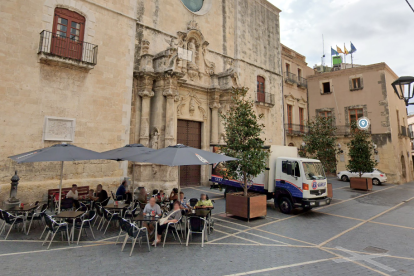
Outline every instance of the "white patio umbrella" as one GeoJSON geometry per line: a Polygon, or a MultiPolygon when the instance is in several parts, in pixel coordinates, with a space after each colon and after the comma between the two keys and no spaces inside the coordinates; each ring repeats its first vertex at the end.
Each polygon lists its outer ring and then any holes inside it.
{"type": "Polygon", "coordinates": [[[57,144],[50,147],[45,148],[23,153],[16,155],[8,157],[18,163],[50,162],[53,161],[61,161],[61,171],[59,189],[59,207],[58,211],[60,214],[61,202],[62,185],[63,175],[63,167],[65,161],[76,161],[93,160],[102,159],[100,153],[86,149],[75,146],[70,144],[63,143],[61,144],[57,144]]]}

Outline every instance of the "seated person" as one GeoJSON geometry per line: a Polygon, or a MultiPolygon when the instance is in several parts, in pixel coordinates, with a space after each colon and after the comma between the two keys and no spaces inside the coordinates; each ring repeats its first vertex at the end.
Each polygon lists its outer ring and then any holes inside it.
{"type": "MultiPolygon", "coordinates": [[[[143,215],[145,216],[149,214],[149,215],[154,216],[156,215],[161,216],[162,212],[160,207],[156,202],[155,198],[151,197],[148,204],[147,203],[143,211],[143,215]]],[[[152,235],[154,231],[154,223],[150,222],[151,223],[144,222],[143,224],[148,230],[149,235],[152,235]]]]}
{"type": "Polygon", "coordinates": [[[201,208],[199,209],[203,208],[201,209],[212,208],[213,206],[213,204],[211,200],[207,199],[207,198],[206,194],[201,194],[200,199],[195,206],[195,208],[201,208]]]}
{"type": "Polygon", "coordinates": [[[139,192],[138,196],[138,200],[141,204],[142,203],[146,204],[147,202],[147,195],[146,191],[144,187],[139,187],[138,190],[139,192]]]}
{"type": "Polygon", "coordinates": [[[73,183],[72,188],[66,195],[66,198],[72,198],[74,203],[75,207],[78,208],[80,207],[79,200],[78,202],[79,197],[77,189],[77,185],[73,183]]]}
{"type": "Polygon", "coordinates": [[[169,199],[170,201],[174,201],[178,199],[178,189],[176,188],[174,188],[171,193],[169,199]]]}
{"type": "Polygon", "coordinates": [[[94,198],[93,200],[97,202],[104,203],[101,205],[106,206],[108,202],[108,200],[107,202],[108,196],[107,192],[103,189],[102,184],[98,184],[96,189],[96,193],[94,198]]]}
{"type": "Polygon", "coordinates": [[[184,192],[180,192],[180,208],[183,210],[187,210],[189,209],[189,205],[186,198],[184,196],[184,192]]]}
{"type": "Polygon", "coordinates": [[[166,222],[163,224],[162,225],[158,224],[157,229],[157,236],[153,243],[153,245],[158,244],[161,240],[161,236],[162,234],[166,229],[168,225],[168,223],[174,223],[178,222],[182,215],[181,213],[180,204],[178,201],[175,201],[173,205],[173,210],[172,210],[167,214],[166,218],[168,218],[166,222]]]}
{"type": "Polygon", "coordinates": [[[93,189],[90,189],[88,194],[87,197],[88,199],[93,200],[94,200],[95,196],[94,191],[93,189]]]}
{"type": "Polygon", "coordinates": [[[125,179],[120,186],[118,188],[116,192],[116,199],[119,200],[127,200],[127,194],[130,192],[127,189],[127,182],[125,179]]]}
{"type": "Polygon", "coordinates": [[[163,190],[160,190],[160,191],[157,196],[157,198],[156,198],[158,203],[163,203],[166,199],[165,194],[163,190]]]}

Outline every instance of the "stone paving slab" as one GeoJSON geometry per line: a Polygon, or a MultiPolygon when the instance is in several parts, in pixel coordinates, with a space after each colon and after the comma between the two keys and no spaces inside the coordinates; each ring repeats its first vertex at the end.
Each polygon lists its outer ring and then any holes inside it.
{"type": "Polygon", "coordinates": [[[323,246],[333,248],[340,246],[347,249],[361,252],[366,248],[370,246],[377,247],[386,250],[388,254],[404,257],[414,258],[413,244],[414,238],[414,231],[411,229],[407,229],[384,225],[370,223],[366,223],[356,229],[344,234],[336,239],[323,246]]]}
{"type": "Polygon", "coordinates": [[[277,222],[258,228],[260,229],[279,234],[299,240],[315,244],[318,244],[343,231],[356,225],[360,222],[358,221],[322,214],[315,212],[306,212],[299,216],[293,217],[287,220],[277,222]]]}
{"type": "Polygon", "coordinates": [[[38,238],[44,227],[36,227],[28,237],[14,230],[9,237],[18,241],[5,241],[0,238],[0,275],[114,275],[238,275],[406,275],[413,275],[414,255],[412,249],[414,245],[414,230],[412,229],[361,221],[332,215],[356,216],[356,218],[367,219],[380,214],[374,221],[412,227],[414,201],[403,202],[414,196],[414,183],[399,186],[387,185],[375,187],[373,192],[354,191],[346,187],[350,184],[331,179],[335,190],[333,204],[307,212],[298,209],[291,215],[283,214],[268,200],[268,215],[265,219],[245,220],[225,215],[225,202],[222,191],[212,190],[207,187],[183,188],[187,198],[199,197],[200,193],[207,193],[211,198],[216,200],[215,208],[212,213],[215,220],[215,230],[201,249],[201,235],[194,235],[188,247],[181,245],[169,235],[165,247],[152,248],[150,253],[145,244],[135,247],[132,257],[128,257],[132,245],[128,242],[124,252],[120,252],[121,244],[114,245],[119,229],[111,225],[107,234],[95,230],[96,242],[90,235],[82,237],[80,246],[73,245],[69,246],[58,237],[49,250],[42,246],[38,238]],[[374,254],[366,248],[384,249],[389,256],[374,259],[380,263],[396,271],[389,272],[364,261],[336,263],[332,258],[351,257],[348,253],[341,251],[337,247],[353,250],[364,258],[374,254]],[[329,216],[319,212],[333,212],[329,216]],[[323,242],[323,248],[315,246],[323,242]]]}

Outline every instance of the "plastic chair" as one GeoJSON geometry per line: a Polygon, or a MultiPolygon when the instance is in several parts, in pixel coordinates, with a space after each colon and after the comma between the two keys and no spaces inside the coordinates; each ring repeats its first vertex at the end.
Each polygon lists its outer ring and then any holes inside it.
{"type": "MultiPolygon", "coordinates": [[[[100,216],[100,221],[97,227],[97,229],[98,231],[104,219],[103,217],[102,204],[101,206],[98,202],[95,206],[96,214],[97,214],[99,218],[100,216]]],[[[98,217],[95,221],[93,226],[95,226],[95,225],[98,220],[98,217]]]]}
{"type": "Polygon", "coordinates": [[[121,251],[123,251],[125,246],[128,239],[128,238],[132,238],[132,245],[130,253],[130,257],[131,256],[137,240],[138,239],[140,240],[140,244],[141,246],[141,241],[143,237],[146,237],[147,241],[148,249],[150,252],[150,246],[148,233],[146,227],[139,228],[135,225],[124,220],[123,222],[125,226],[123,227],[127,230],[127,234],[124,240],[123,247],[122,245],[121,251]],[[128,223],[129,225],[126,224],[128,223]]]}
{"type": "Polygon", "coordinates": [[[198,201],[198,199],[196,198],[191,198],[189,201],[190,206],[193,208],[195,207],[198,201]]]}
{"type": "Polygon", "coordinates": [[[206,225],[208,224],[207,220],[201,217],[195,216],[192,216],[188,217],[188,230],[187,237],[186,246],[188,246],[190,234],[192,235],[194,233],[201,233],[202,235],[202,243],[201,248],[202,246],[203,248],[205,237],[207,241],[208,239],[207,235],[205,235],[206,225]]]}
{"type": "Polygon", "coordinates": [[[180,244],[182,244],[181,239],[178,233],[177,229],[179,225],[181,225],[182,216],[176,223],[175,223],[173,223],[171,222],[167,224],[167,228],[166,228],[164,237],[163,246],[164,247],[167,235],[168,235],[170,229],[172,233],[175,240],[174,230],[180,242],[180,244]]]}
{"type": "Polygon", "coordinates": [[[1,208],[0,211],[0,219],[2,222],[1,226],[0,227],[0,234],[1,236],[4,229],[5,221],[3,217],[3,213],[2,215],[3,210],[1,208]]]}
{"type": "MultiPolygon", "coordinates": [[[[24,222],[23,215],[15,216],[5,211],[2,211],[2,213],[3,219],[5,223],[4,224],[3,229],[0,230],[0,234],[6,226],[6,225],[10,225],[10,227],[8,232],[6,235],[5,240],[7,240],[7,238],[13,226],[24,222]]],[[[26,228],[24,227],[24,223],[22,229],[26,228]]]]}
{"type": "Polygon", "coordinates": [[[119,222],[120,226],[120,231],[117,238],[115,245],[117,244],[119,239],[121,235],[121,234],[125,233],[127,234],[129,230],[130,226],[131,223],[125,219],[120,217],[118,217],[119,222]]]}
{"type": "Polygon", "coordinates": [[[42,204],[44,205],[40,206],[36,209],[27,217],[27,221],[30,220],[30,223],[27,232],[27,234],[29,234],[33,221],[37,221],[40,223],[42,220],[42,213],[45,213],[48,207],[48,204],[42,204]]]}
{"type": "Polygon", "coordinates": [[[91,232],[94,239],[95,239],[94,233],[92,227],[92,222],[96,215],[95,211],[90,210],[89,212],[84,214],[81,218],[81,223],[75,223],[75,229],[77,229],[79,230],[78,241],[77,239],[77,244],[79,244],[79,242],[81,235],[83,229],[84,229],[86,233],[86,229],[90,229],[91,232]]]}
{"type": "Polygon", "coordinates": [[[136,212],[138,208],[138,204],[140,203],[136,202],[134,203],[136,204],[132,205],[124,211],[124,216],[122,216],[126,219],[131,219],[139,215],[138,214],[137,212],[136,212]]]}
{"type": "Polygon", "coordinates": [[[45,214],[43,215],[46,223],[48,232],[44,241],[42,244],[42,247],[47,240],[50,234],[52,234],[52,236],[48,246],[47,248],[48,250],[56,234],[60,232],[66,232],[68,240],[68,244],[70,245],[70,241],[69,228],[67,223],[66,222],[60,223],[56,222],[53,218],[45,214]]]}
{"type": "MultiPolygon", "coordinates": [[[[102,209],[104,219],[108,222],[108,223],[103,234],[105,235],[106,232],[108,228],[110,223],[114,221],[118,220],[119,214],[120,213],[112,213],[106,209],[105,210],[102,206],[101,211],[102,209]]],[[[102,230],[104,226],[105,221],[102,226],[102,230]]]]}

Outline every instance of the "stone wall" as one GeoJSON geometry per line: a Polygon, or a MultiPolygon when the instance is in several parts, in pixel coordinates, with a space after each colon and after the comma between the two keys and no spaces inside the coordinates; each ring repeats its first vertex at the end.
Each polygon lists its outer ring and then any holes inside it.
{"type": "MultiPolygon", "coordinates": [[[[78,146],[98,151],[103,151],[122,146],[129,143],[129,132],[135,26],[136,0],[96,0],[92,1],[72,0],[38,0],[34,1],[18,0],[15,1],[1,1],[0,6],[1,13],[0,22],[4,28],[0,35],[0,92],[1,96],[0,115],[0,137],[0,202],[7,198],[11,176],[17,170],[21,180],[18,197],[25,201],[35,194],[34,198],[39,199],[41,195],[33,192],[45,193],[45,189],[56,188],[60,175],[60,164],[56,162],[25,164],[16,164],[6,157],[27,151],[50,146],[60,141],[43,141],[45,116],[72,118],[76,120],[73,143],[78,146]],[[77,12],[86,18],[84,41],[98,46],[97,65],[91,70],[75,66],[69,66],[64,62],[45,63],[38,54],[40,37],[39,33],[43,30],[52,31],[53,16],[56,6],[77,12]]],[[[126,172],[124,164],[111,161],[93,161],[89,162],[65,162],[65,185],[85,183],[94,186],[101,182],[106,185],[119,182],[126,172]]]]}

